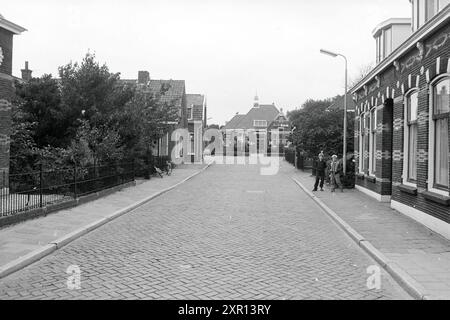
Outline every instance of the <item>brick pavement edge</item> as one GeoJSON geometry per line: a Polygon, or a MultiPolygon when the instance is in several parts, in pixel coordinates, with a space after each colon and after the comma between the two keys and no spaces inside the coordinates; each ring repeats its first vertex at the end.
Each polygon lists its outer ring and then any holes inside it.
{"type": "Polygon", "coordinates": [[[56,240],[41,248],[35,250],[22,257],[14,260],[0,267],[0,279],[5,277],[38,261],[48,255],[86,234],[98,228],[103,225],[116,219],[119,217],[136,209],[157,197],[168,192],[203,172],[213,164],[209,162],[205,167],[174,185],[157,192],[144,199],[137,202],[127,207],[117,211],[107,217],[98,220],[74,231],[56,240]]]}
{"type": "Polygon", "coordinates": [[[404,270],[396,264],[392,262],[381,252],[373,246],[370,242],[366,240],[355,230],[341,218],[340,218],[338,214],[330,208],[313,194],[299,181],[293,177],[291,177],[294,182],[311,198],[315,201],[318,206],[334,221],[366,252],[384,268],[397,282],[403,288],[417,300],[427,300],[432,298],[418,282],[414,279],[404,270]]]}

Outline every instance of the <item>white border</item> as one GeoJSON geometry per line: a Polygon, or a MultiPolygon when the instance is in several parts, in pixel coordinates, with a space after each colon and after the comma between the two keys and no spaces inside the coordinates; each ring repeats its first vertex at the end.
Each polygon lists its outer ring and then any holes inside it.
{"type": "MultiPolygon", "coordinates": [[[[408,164],[409,156],[409,138],[408,124],[407,126],[408,120],[408,110],[407,106],[408,96],[416,92],[417,92],[419,99],[420,92],[419,88],[415,87],[407,91],[403,96],[404,117],[403,119],[404,123],[403,150],[403,157],[402,180],[402,184],[413,187],[417,187],[417,183],[413,183],[408,181],[408,177],[409,163],[408,164]]],[[[416,163],[416,177],[417,175],[417,165],[416,163]]],[[[418,113],[418,108],[416,112],[418,113]]],[[[416,159],[415,159],[417,164],[417,159],[416,159]]],[[[418,139],[418,135],[416,138],[418,139]]],[[[418,122],[417,127],[418,129],[418,122]]]]}
{"type": "Polygon", "coordinates": [[[411,218],[425,226],[431,230],[437,233],[450,240],[450,224],[447,223],[428,214],[397,201],[391,200],[391,208],[396,210],[401,213],[411,218]]]}
{"type": "Polygon", "coordinates": [[[446,191],[434,188],[433,189],[434,181],[434,141],[435,131],[433,117],[433,107],[434,88],[435,84],[447,77],[450,78],[450,73],[445,73],[435,77],[430,83],[428,88],[429,92],[429,125],[428,158],[428,181],[427,179],[428,186],[428,190],[432,192],[446,196],[450,196],[450,191],[446,191]]]}
{"type": "Polygon", "coordinates": [[[359,185],[355,185],[355,188],[359,191],[373,198],[374,198],[380,202],[387,203],[391,201],[391,196],[389,195],[382,195],[377,193],[373,191],[363,187],[359,185]]]}

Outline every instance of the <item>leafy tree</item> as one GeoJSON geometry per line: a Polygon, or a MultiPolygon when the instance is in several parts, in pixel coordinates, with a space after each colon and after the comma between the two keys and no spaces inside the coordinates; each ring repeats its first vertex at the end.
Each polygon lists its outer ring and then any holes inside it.
{"type": "Polygon", "coordinates": [[[120,144],[120,137],[117,131],[105,125],[97,127],[92,126],[88,120],[83,120],[77,131],[76,138],[72,140],[71,146],[69,148],[69,153],[74,161],[84,166],[111,163],[122,159],[124,150],[120,144]]]}
{"type": "Polygon", "coordinates": [[[178,109],[174,104],[160,103],[159,95],[164,93],[153,94],[145,90],[136,90],[133,97],[125,106],[123,110],[115,115],[116,126],[126,149],[131,151],[132,154],[140,154],[149,152],[152,141],[160,138],[169,128],[172,124],[178,120],[178,109]]]}
{"type": "Polygon", "coordinates": [[[210,124],[212,125],[208,125],[207,128],[210,129],[220,129],[220,126],[217,124],[210,124]]]}
{"type": "Polygon", "coordinates": [[[14,104],[18,106],[21,112],[21,116],[20,121],[24,121],[30,123],[34,123],[33,137],[37,147],[41,147],[49,145],[58,146],[62,146],[63,142],[61,138],[61,133],[64,132],[64,115],[61,109],[61,97],[57,81],[49,75],[45,75],[40,78],[34,78],[26,83],[16,82],[16,99],[14,104]]]}
{"type": "Polygon", "coordinates": [[[61,103],[64,116],[64,122],[67,127],[66,137],[69,141],[75,137],[79,126],[81,117],[89,121],[92,126],[99,126],[107,124],[112,114],[123,107],[132,96],[132,91],[120,86],[118,82],[119,78],[119,73],[110,73],[108,68],[105,64],[101,66],[95,59],[95,55],[88,53],[84,58],[80,64],[72,62],[59,68],[59,73],[61,80],[61,103]]]}
{"type": "MultiPolygon", "coordinates": [[[[309,156],[314,157],[321,151],[329,155],[336,154],[342,157],[343,139],[343,119],[344,115],[342,110],[331,110],[328,108],[332,102],[329,98],[324,100],[309,100],[304,103],[300,109],[292,111],[288,114],[290,120],[296,128],[291,137],[292,142],[296,145],[299,150],[304,152],[309,156]]],[[[347,149],[349,153],[353,153],[353,140],[352,142],[353,130],[352,121],[348,121],[347,136],[348,138],[347,149]]]]}
{"type": "Polygon", "coordinates": [[[38,155],[38,148],[34,139],[35,129],[37,124],[33,122],[30,122],[25,119],[26,115],[17,107],[13,106],[12,119],[12,128],[10,138],[11,139],[10,146],[10,169],[11,173],[18,173],[26,171],[31,171],[35,169],[34,165],[38,155]]]}

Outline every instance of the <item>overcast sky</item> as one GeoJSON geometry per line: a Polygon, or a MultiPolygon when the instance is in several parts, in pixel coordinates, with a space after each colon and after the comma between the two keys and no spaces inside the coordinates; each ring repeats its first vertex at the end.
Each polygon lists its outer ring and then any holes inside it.
{"type": "Polygon", "coordinates": [[[120,72],[122,78],[137,78],[137,70],[148,70],[152,79],[185,79],[187,92],[207,94],[209,123],[225,124],[236,112],[245,113],[251,108],[256,90],[262,103],[274,103],[285,110],[292,110],[309,98],[327,98],[344,92],[343,61],[319,54],[319,48],[326,48],[348,55],[350,75],[355,76],[360,68],[375,60],[375,42],[371,34],[374,26],[391,17],[410,17],[411,10],[409,0],[261,0],[218,1],[214,0],[75,0],[15,0],[2,2],[0,12],[4,17],[28,29],[23,35],[15,36],[13,74],[19,76],[25,60],[29,61],[34,76],[50,73],[57,76],[57,67],[71,61],[80,61],[88,50],[95,53],[99,61],[107,64],[112,72],[120,72]]]}

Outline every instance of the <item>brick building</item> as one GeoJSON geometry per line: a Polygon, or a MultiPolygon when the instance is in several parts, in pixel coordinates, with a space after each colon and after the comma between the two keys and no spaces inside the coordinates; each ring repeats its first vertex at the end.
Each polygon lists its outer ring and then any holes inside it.
{"type": "MultiPolygon", "coordinates": [[[[126,80],[121,80],[122,83],[126,83],[130,85],[137,86],[138,90],[146,90],[155,95],[159,95],[159,101],[164,104],[175,106],[178,110],[178,120],[171,123],[169,123],[170,129],[162,135],[160,139],[153,141],[152,146],[152,153],[156,156],[171,156],[172,149],[175,145],[175,142],[171,141],[171,135],[174,130],[178,128],[188,128],[186,91],[184,80],[163,80],[151,79],[148,71],[138,71],[138,79],[126,80]]],[[[188,154],[180,154],[179,157],[184,157],[188,154]]]]}
{"type": "Polygon", "coordinates": [[[8,182],[7,175],[9,171],[9,151],[10,141],[11,119],[11,108],[10,104],[14,91],[13,83],[14,79],[12,75],[13,43],[13,36],[18,35],[27,30],[26,29],[6,19],[0,14],[0,171],[6,173],[1,175],[0,188],[8,188],[8,182]]]}
{"type": "Polygon", "coordinates": [[[284,145],[287,141],[287,136],[290,132],[290,125],[288,120],[284,113],[275,106],[275,104],[260,104],[258,96],[255,96],[253,108],[250,109],[248,113],[244,115],[240,114],[236,114],[222,129],[222,131],[225,135],[225,142],[228,146],[234,142],[230,141],[227,141],[227,137],[233,139],[235,144],[235,149],[242,151],[249,152],[249,144],[252,143],[249,138],[249,133],[252,132],[256,133],[256,147],[255,149],[257,153],[266,154],[270,148],[271,142],[270,131],[273,130],[279,129],[280,133],[279,139],[284,145]],[[245,143],[245,148],[240,148],[238,147],[245,143]]]}
{"type": "Polygon", "coordinates": [[[408,34],[405,28],[406,19],[394,19],[377,27],[374,32],[377,45],[377,66],[351,90],[356,105],[355,128],[356,185],[358,189],[384,202],[390,202],[393,208],[416,220],[445,237],[450,238],[449,138],[450,86],[450,0],[410,0],[413,14],[408,34]],[[396,28],[396,24],[400,24],[401,28],[396,28]],[[404,41],[393,41],[400,38],[404,41]]]}
{"type": "Polygon", "coordinates": [[[191,144],[191,149],[188,153],[191,157],[191,162],[197,163],[202,161],[203,157],[203,147],[206,143],[203,143],[203,134],[207,125],[207,108],[205,96],[200,94],[186,94],[187,115],[188,125],[188,129],[190,134],[191,144]]]}

